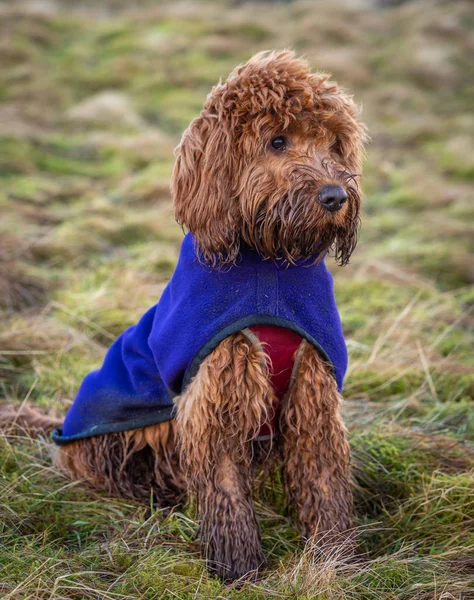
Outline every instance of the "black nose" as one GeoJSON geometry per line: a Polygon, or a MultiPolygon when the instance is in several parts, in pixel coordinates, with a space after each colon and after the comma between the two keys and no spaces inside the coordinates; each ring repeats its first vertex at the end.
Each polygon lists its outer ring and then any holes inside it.
{"type": "Polygon", "coordinates": [[[318,198],[318,202],[325,208],[331,212],[335,212],[339,210],[347,200],[348,197],[345,191],[341,186],[335,185],[327,185],[322,188],[319,193],[318,198]]]}

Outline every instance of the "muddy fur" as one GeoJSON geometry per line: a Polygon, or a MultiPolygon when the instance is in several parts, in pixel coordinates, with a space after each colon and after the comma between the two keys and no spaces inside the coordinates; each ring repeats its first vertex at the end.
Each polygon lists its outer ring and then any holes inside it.
{"type": "Polygon", "coordinates": [[[56,465],[74,479],[81,479],[109,494],[131,498],[148,503],[152,502],[160,508],[170,508],[182,504],[186,497],[186,485],[184,475],[180,465],[176,445],[175,422],[168,422],[141,429],[95,437],[77,441],[69,445],[60,447],[56,457],[56,465]]]}
{"type": "Polygon", "coordinates": [[[340,414],[341,398],[334,379],[330,374],[330,370],[313,347],[307,344],[299,366],[296,380],[282,407],[280,429],[282,436],[284,482],[289,506],[294,512],[303,537],[326,545],[341,539],[341,533],[349,531],[352,527],[353,503],[351,486],[350,449],[340,414]]]}
{"type": "Polygon", "coordinates": [[[269,380],[267,357],[262,349],[253,345],[244,335],[239,333],[228,338],[204,361],[198,373],[178,402],[178,424],[181,454],[191,488],[196,496],[199,515],[202,519],[200,538],[203,552],[211,568],[225,579],[230,580],[253,574],[264,564],[259,530],[254,511],[251,492],[252,482],[253,441],[259,433],[260,426],[267,420],[274,396],[269,380]]]}

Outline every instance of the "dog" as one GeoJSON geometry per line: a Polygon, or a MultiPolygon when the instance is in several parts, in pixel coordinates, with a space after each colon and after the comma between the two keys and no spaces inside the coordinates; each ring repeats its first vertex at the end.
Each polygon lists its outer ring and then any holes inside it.
{"type": "Polygon", "coordinates": [[[53,437],[58,446],[56,464],[72,478],[83,480],[107,493],[149,502],[151,493],[156,505],[167,509],[185,504],[189,493],[195,497],[200,522],[199,539],[209,570],[228,582],[254,576],[266,565],[252,499],[254,464],[276,462],[281,466],[287,501],[303,536],[320,549],[342,543],[352,526],[353,510],[349,445],[340,413],[342,384],[347,364],[347,353],[325,257],[331,253],[339,264],[346,265],[356,245],[361,201],[360,175],[366,131],[354,101],[324,74],[311,72],[306,62],[289,50],[256,54],[212,89],[201,113],[186,130],[177,149],[171,187],[177,222],[187,229],[177,268],[160,301],[110,347],[102,368],[86,377],[63,423],[26,406],[14,415],[17,423],[31,429],[55,429],[53,437]]]}

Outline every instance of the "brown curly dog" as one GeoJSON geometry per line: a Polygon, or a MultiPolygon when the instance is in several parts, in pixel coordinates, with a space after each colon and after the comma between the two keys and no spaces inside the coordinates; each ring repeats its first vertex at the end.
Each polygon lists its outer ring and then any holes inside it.
{"type": "MultiPolygon", "coordinates": [[[[199,534],[202,550],[211,571],[228,581],[254,576],[265,563],[252,497],[253,472],[256,461],[280,462],[288,503],[304,536],[321,548],[339,542],[351,527],[353,508],[351,486],[350,451],[340,413],[341,398],[333,369],[325,354],[300,327],[278,328],[263,320],[227,334],[201,359],[199,369],[174,399],[174,418],[137,428],[88,437],[60,446],[56,464],[73,478],[82,479],[107,492],[149,502],[151,492],[158,506],[167,507],[184,503],[188,492],[194,494],[201,523],[199,534]]],[[[184,132],[179,148],[171,185],[177,221],[192,233],[202,266],[223,273],[238,268],[242,252],[255,252],[262,266],[279,263],[279,286],[301,262],[309,259],[309,269],[316,268],[324,255],[331,252],[342,266],[347,263],[356,244],[361,196],[359,181],[365,132],[352,99],[324,74],[310,72],[307,64],[289,51],[260,53],[234,70],[226,81],[213,87],[201,113],[184,132]]],[[[13,416],[24,427],[50,429],[61,424],[26,407],[13,416]]],[[[10,409],[4,408],[2,420],[7,422],[10,409]]],[[[295,308],[294,319],[303,318],[295,308]]],[[[312,297],[303,300],[311,307],[312,297]]]]}

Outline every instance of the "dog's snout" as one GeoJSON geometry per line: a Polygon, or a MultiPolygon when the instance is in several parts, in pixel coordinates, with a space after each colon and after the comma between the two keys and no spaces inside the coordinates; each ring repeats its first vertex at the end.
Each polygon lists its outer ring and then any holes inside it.
{"type": "Polygon", "coordinates": [[[319,193],[318,198],[318,202],[325,208],[331,212],[335,212],[341,209],[341,208],[347,200],[348,198],[347,194],[344,189],[340,186],[336,185],[327,185],[322,188],[319,193]]]}

